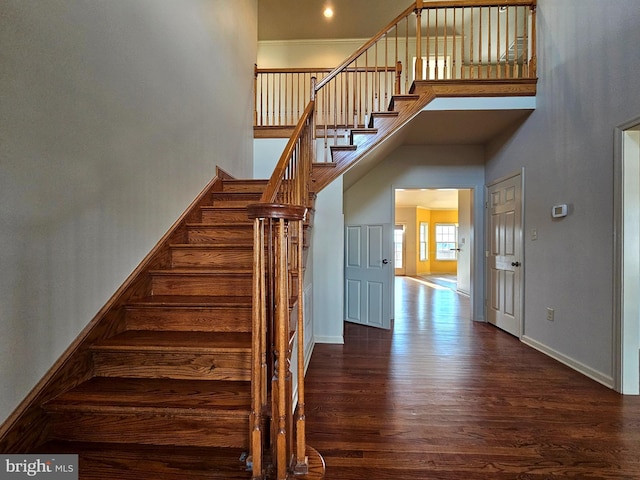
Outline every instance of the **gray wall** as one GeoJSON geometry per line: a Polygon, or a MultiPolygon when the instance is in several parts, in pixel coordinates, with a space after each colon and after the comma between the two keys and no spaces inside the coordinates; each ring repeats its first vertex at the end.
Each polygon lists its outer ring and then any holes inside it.
{"type": "Polygon", "coordinates": [[[216,164],[238,177],[252,177],[252,100],[253,70],[257,49],[257,0],[75,0],[0,0],[0,206],[0,422],[11,412],[215,174],[216,164]]]}
{"type": "Polygon", "coordinates": [[[538,0],[538,78],[537,109],[511,138],[502,139],[490,147],[486,173],[488,182],[525,167],[525,286],[524,341],[570,364],[606,384],[611,384],[614,375],[612,359],[613,329],[613,151],[614,127],[640,115],[640,3],[636,0],[538,0]],[[561,220],[553,220],[550,214],[552,205],[562,203],[569,204],[569,215],[561,220]],[[555,308],[555,322],[546,321],[546,307],[555,308]],[[533,242],[529,231],[537,229],[538,239],[533,242]]]}

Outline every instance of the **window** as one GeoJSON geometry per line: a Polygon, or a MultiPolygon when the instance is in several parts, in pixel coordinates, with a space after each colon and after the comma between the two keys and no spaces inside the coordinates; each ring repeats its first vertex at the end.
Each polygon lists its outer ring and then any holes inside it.
{"type": "Polygon", "coordinates": [[[404,225],[396,225],[394,231],[394,265],[395,269],[403,269],[403,245],[404,229],[404,225]]]}
{"type": "Polygon", "coordinates": [[[419,257],[420,261],[424,261],[428,260],[428,222],[420,222],[419,227],[419,257]]]}
{"type": "Polygon", "coordinates": [[[436,224],[435,228],[436,242],[436,260],[457,260],[457,224],[436,224]]]}

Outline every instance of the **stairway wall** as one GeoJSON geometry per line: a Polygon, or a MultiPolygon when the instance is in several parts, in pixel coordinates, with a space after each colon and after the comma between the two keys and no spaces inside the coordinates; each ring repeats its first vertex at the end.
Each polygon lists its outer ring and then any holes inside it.
{"type": "Polygon", "coordinates": [[[3,46],[0,116],[3,126],[0,136],[2,159],[0,182],[0,329],[0,422],[5,419],[215,174],[216,164],[237,177],[252,176],[252,84],[257,45],[257,0],[183,0],[138,0],[134,2],[88,2],[19,0],[4,1],[0,18],[0,42],[3,46]],[[237,95],[220,94],[233,90],[237,95]]]}

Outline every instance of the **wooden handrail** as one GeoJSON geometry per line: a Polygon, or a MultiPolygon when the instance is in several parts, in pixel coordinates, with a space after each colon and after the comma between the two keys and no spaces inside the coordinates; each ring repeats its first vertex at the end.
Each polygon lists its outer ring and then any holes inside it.
{"type": "MultiPolygon", "coordinates": [[[[256,75],[261,74],[280,74],[313,73],[331,73],[336,69],[330,68],[260,68],[255,68],[256,75]]],[[[343,69],[343,71],[354,72],[363,72],[368,71],[362,67],[351,67],[343,69]]],[[[387,66],[378,67],[383,69],[386,68],[390,71],[397,69],[397,65],[389,65],[387,66]]]]}
{"type": "Polygon", "coordinates": [[[293,155],[296,148],[296,145],[301,136],[304,129],[308,122],[312,119],[315,105],[315,101],[311,100],[307,105],[287,144],[261,197],[260,203],[272,203],[276,202],[277,195],[285,177],[289,162],[293,155]]]}
{"type": "Polygon", "coordinates": [[[333,69],[333,71],[319,82],[315,88],[316,92],[321,89],[341,72],[349,65],[358,58],[371,47],[399,22],[412,13],[415,9],[415,5],[412,4],[373,37],[363,45],[337,67],[333,69]]]}

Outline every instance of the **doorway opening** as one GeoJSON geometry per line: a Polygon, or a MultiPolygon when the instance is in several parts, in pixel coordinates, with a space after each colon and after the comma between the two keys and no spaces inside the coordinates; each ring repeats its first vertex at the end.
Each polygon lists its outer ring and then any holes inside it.
{"type": "MultiPolygon", "coordinates": [[[[472,291],[473,223],[472,206],[473,190],[461,188],[425,188],[413,189],[396,188],[394,197],[395,223],[403,226],[403,255],[402,270],[396,265],[396,275],[401,275],[424,281],[434,285],[444,286],[469,297],[472,291]]],[[[399,239],[399,233],[394,238],[399,239]]]]}
{"type": "Polygon", "coordinates": [[[640,118],[616,128],[615,177],[615,228],[616,234],[614,287],[615,291],[614,312],[616,339],[616,347],[614,353],[614,361],[616,376],[616,389],[624,394],[640,394],[640,299],[637,294],[640,289],[640,118]]]}
{"type": "Polygon", "coordinates": [[[396,276],[406,274],[405,262],[406,250],[406,237],[405,233],[406,229],[406,224],[396,224],[394,228],[394,267],[396,276]]]}

